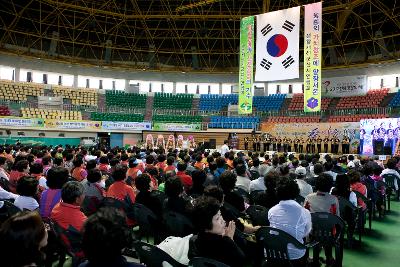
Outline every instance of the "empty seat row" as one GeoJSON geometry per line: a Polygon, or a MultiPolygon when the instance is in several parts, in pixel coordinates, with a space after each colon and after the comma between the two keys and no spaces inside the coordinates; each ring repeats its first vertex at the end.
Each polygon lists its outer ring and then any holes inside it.
{"type": "Polygon", "coordinates": [[[242,129],[253,129],[257,128],[258,123],[259,125],[260,119],[257,117],[238,117],[216,116],[211,116],[211,118],[210,122],[208,126],[210,128],[242,129]]]}
{"type": "Polygon", "coordinates": [[[58,110],[47,109],[31,108],[21,108],[21,116],[25,118],[38,118],[47,119],[68,120],[82,120],[82,114],[80,111],[58,110]]]}
{"type": "Polygon", "coordinates": [[[387,114],[354,114],[350,115],[334,115],[329,117],[328,122],[358,122],[363,119],[377,119],[386,118],[388,117],[387,114]]]}
{"type": "Polygon", "coordinates": [[[152,119],[154,123],[155,122],[167,122],[186,123],[201,123],[202,121],[202,117],[200,116],[180,115],[153,115],[152,119]]]}
{"type": "Polygon", "coordinates": [[[81,88],[77,89],[73,88],[57,86],[53,86],[53,92],[55,96],[60,96],[64,98],[72,100],[71,101],[72,105],[85,106],[97,106],[98,104],[98,94],[96,90],[94,89],[81,88]]]}
{"type": "Polygon", "coordinates": [[[193,98],[193,94],[182,94],[162,93],[156,92],[154,96],[154,100],[153,105],[154,108],[163,109],[192,109],[193,98]]]}
{"type": "Polygon", "coordinates": [[[199,109],[203,111],[219,111],[230,104],[234,104],[232,105],[238,104],[238,95],[236,94],[225,94],[221,95],[202,95],[200,96],[199,109]]]}
{"type": "Polygon", "coordinates": [[[6,106],[0,106],[0,116],[10,116],[11,114],[10,109],[6,106]]]}
{"type": "Polygon", "coordinates": [[[113,121],[132,122],[143,122],[144,120],[144,115],[140,114],[130,114],[112,113],[108,113],[92,112],[90,116],[91,120],[98,121],[113,121]]]}
{"type": "Polygon", "coordinates": [[[107,107],[118,106],[118,107],[135,108],[146,108],[147,96],[146,94],[126,93],[122,91],[108,90],[107,90],[105,95],[106,97],[106,103],[107,107]]]}
{"type": "Polygon", "coordinates": [[[356,96],[342,97],[339,101],[336,106],[337,109],[353,109],[364,108],[379,107],[382,101],[388,93],[389,89],[385,88],[383,89],[369,90],[366,95],[360,96],[356,96]]]}
{"type": "Polygon", "coordinates": [[[281,123],[313,123],[320,122],[320,116],[310,116],[294,117],[276,116],[271,116],[273,117],[269,117],[266,122],[281,123]]]}
{"type": "Polygon", "coordinates": [[[280,110],[285,99],[286,98],[286,94],[272,94],[274,95],[264,96],[254,96],[253,99],[253,105],[257,110],[258,111],[276,111],[280,110]]]}
{"type": "Polygon", "coordinates": [[[29,83],[25,82],[15,82],[2,80],[1,82],[0,80],[0,99],[15,101],[19,101],[23,102],[27,101],[28,96],[38,96],[43,95],[44,90],[42,84],[29,83]]]}

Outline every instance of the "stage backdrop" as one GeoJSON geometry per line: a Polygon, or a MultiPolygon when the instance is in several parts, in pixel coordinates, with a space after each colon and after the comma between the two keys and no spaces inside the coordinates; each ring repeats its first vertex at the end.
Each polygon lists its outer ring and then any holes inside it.
{"type": "Polygon", "coordinates": [[[301,138],[301,137],[305,140],[309,137],[315,137],[320,136],[323,140],[327,135],[329,138],[338,137],[341,141],[344,136],[349,136],[351,141],[350,146],[350,153],[357,153],[357,149],[359,144],[359,138],[360,124],[357,122],[343,122],[339,123],[283,123],[279,124],[273,123],[262,123],[261,128],[261,132],[268,133],[275,137],[288,137],[292,139],[292,140],[297,137],[301,138]]]}

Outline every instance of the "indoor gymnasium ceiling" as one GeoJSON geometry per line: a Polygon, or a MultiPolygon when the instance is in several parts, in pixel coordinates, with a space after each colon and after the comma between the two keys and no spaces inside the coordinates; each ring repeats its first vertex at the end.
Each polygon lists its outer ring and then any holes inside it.
{"type": "MultiPolygon", "coordinates": [[[[238,58],[240,19],[243,17],[314,2],[299,0],[250,0],[244,1],[230,0],[60,0],[0,0],[0,49],[2,53],[10,53],[30,57],[37,57],[82,64],[133,69],[143,69],[209,72],[236,72],[238,68],[238,58]]],[[[396,51],[400,50],[400,1],[394,0],[324,0],[323,5],[323,55],[325,68],[338,68],[354,65],[368,64],[385,61],[396,61],[400,56],[396,51]]]]}

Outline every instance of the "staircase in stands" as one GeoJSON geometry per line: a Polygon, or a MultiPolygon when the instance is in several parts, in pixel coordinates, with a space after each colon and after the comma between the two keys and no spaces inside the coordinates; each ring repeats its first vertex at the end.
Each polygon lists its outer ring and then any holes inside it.
{"type": "Polygon", "coordinates": [[[151,121],[152,119],[152,112],[153,108],[154,98],[153,96],[147,96],[146,107],[146,109],[144,119],[146,121],[151,121]]]}
{"type": "Polygon", "coordinates": [[[382,107],[388,107],[390,102],[391,102],[393,98],[396,94],[394,93],[390,93],[386,95],[381,102],[379,106],[382,107]]]}

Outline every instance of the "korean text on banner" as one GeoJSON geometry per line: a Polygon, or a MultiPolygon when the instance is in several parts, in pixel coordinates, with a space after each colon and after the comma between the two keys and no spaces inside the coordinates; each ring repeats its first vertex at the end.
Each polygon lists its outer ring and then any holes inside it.
{"type": "Polygon", "coordinates": [[[154,122],[153,125],[153,131],[200,131],[201,129],[201,123],[190,124],[170,123],[160,123],[154,122]]]}
{"type": "Polygon", "coordinates": [[[256,16],[257,22],[256,45],[256,66],[255,81],[273,81],[299,78],[299,37],[300,15],[300,7],[294,7],[284,10],[276,11],[263,14],[256,16]]]}
{"type": "Polygon", "coordinates": [[[305,6],[304,52],[304,112],[311,112],[320,111],[321,107],[321,61],[322,39],[322,2],[306,5],[305,6]]]}
{"type": "Polygon", "coordinates": [[[249,16],[251,17],[246,17],[241,20],[240,43],[240,58],[239,81],[239,95],[238,114],[252,114],[252,98],[253,76],[253,68],[254,46],[254,16],[249,16]]]}
{"type": "Polygon", "coordinates": [[[102,121],[102,129],[105,130],[129,130],[136,131],[147,130],[151,130],[151,123],[149,122],[118,122],[106,121],[102,121]]]}
{"type": "Polygon", "coordinates": [[[35,127],[40,128],[44,127],[44,123],[43,119],[35,118],[28,119],[15,117],[3,117],[5,118],[0,118],[0,126],[7,127],[22,127],[20,128],[27,127],[35,127]]]}

